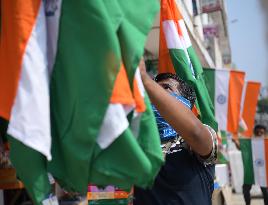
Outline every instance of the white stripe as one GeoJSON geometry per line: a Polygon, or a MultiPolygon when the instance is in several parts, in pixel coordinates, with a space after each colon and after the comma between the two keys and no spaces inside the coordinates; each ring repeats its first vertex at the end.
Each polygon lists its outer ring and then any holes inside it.
{"type": "Polygon", "coordinates": [[[136,69],[135,78],[137,82],[140,93],[144,98],[145,89],[142,81],[139,67],[136,69]]]}
{"type": "Polygon", "coordinates": [[[215,97],[214,101],[215,109],[215,116],[219,126],[219,130],[227,130],[227,116],[228,110],[229,90],[229,85],[230,73],[229,71],[221,70],[215,70],[215,97]]]}
{"type": "Polygon", "coordinates": [[[246,92],[248,83],[246,82],[243,87],[242,95],[241,100],[240,113],[241,117],[242,117],[244,106],[246,92]]]}
{"type": "Polygon", "coordinates": [[[167,47],[169,49],[183,49],[183,45],[178,33],[178,31],[176,27],[175,22],[172,20],[167,20],[162,22],[163,26],[163,29],[165,36],[167,47]]]}
{"type": "Polygon", "coordinates": [[[240,106],[240,113],[239,126],[240,130],[244,131],[248,130],[247,124],[246,123],[244,119],[243,118],[243,113],[245,98],[247,87],[247,81],[243,86],[241,101],[240,106]]]}
{"type": "Polygon", "coordinates": [[[97,142],[102,149],[106,148],[110,145],[127,129],[129,125],[128,121],[126,117],[126,113],[123,106],[120,104],[109,104],[108,108],[105,115],[100,131],[100,132],[97,138],[97,142]]]}
{"type": "Polygon", "coordinates": [[[191,70],[193,76],[195,79],[195,74],[192,63],[190,59],[190,57],[187,49],[191,46],[192,46],[191,43],[191,39],[190,41],[189,35],[187,30],[183,19],[182,19],[178,21],[179,27],[180,27],[182,32],[182,36],[180,36],[180,38],[182,42],[183,48],[187,58],[189,66],[191,70]]]}
{"type": "Polygon", "coordinates": [[[47,61],[46,26],[46,22],[43,1],[41,3],[38,14],[36,24],[33,29],[31,36],[26,47],[25,53],[23,57],[21,76],[16,98],[12,109],[10,121],[8,129],[8,134],[9,134],[26,145],[38,151],[46,156],[48,160],[51,160],[51,155],[50,151],[51,147],[50,119],[49,96],[49,89],[48,76],[47,61]]]}
{"type": "Polygon", "coordinates": [[[265,153],[264,142],[263,138],[253,138],[252,141],[252,152],[253,166],[254,170],[255,184],[257,184],[262,187],[267,187],[266,178],[266,163],[264,153],[265,153]]]}
{"type": "Polygon", "coordinates": [[[47,44],[48,50],[47,54],[48,62],[48,67],[49,73],[51,73],[53,69],[54,64],[57,50],[58,41],[59,23],[61,12],[61,10],[62,0],[53,1],[51,0],[47,0],[46,2],[45,0],[46,8],[46,13],[47,33],[47,44]]]}
{"type": "MultiPolygon", "coordinates": [[[[137,137],[139,136],[140,128],[140,124],[141,118],[143,113],[139,113],[135,110],[134,109],[133,119],[132,117],[131,124],[131,129],[133,133],[134,136],[137,137]]],[[[141,79],[140,71],[138,67],[135,74],[135,79],[137,80],[138,86],[139,91],[142,97],[146,96],[145,95],[145,89],[143,83],[141,79]]]]}
{"type": "Polygon", "coordinates": [[[184,40],[183,39],[183,43],[185,47],[186,48],[190,48],[188,47],[192,46],[191,41],[189,37],[189,35],[185,24],[183,19],[182,19],[178,21],[178,23],[182,31],[183,38],[184,40]]]}

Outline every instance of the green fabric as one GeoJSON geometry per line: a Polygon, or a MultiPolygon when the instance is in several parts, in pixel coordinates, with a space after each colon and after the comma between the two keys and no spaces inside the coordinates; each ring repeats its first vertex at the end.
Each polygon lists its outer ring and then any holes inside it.
{"type": "Polygon", "coordinates": [[[244,184],[253,184],[255,183],[254,178],[254,172],[253,165],[252,152],[251,139],[239,139],[240,143],[240,147],[242,154],[243,163],[244,167],[244,184]]]}
{"type": "Polygon", "coordinates": [[[216,132],[218,129],[218,125],[214,116],[214,108],[212,103],[206,86],[203,77],[203,69],[197,56],[197,55],[192,47],[189,47],[187,50],[193,69],[195,73],[195,78],[192,74],[192,72],[190,68],[185,51],[181,49],[169,49],[169,51],[175,70],[178,75],[195,89],[197,100],[196,104],[198,109],[200,112],[200,119],[203,123],[208,125],[211,126],[216,132]]]}
{"type": "Polygon", "coordinates": [[[54,68],[51,80],[51,114],[53,143],[52,152],[53,159],[49,164],[49,170],[66,189],[86,193],[88,181],[102,184],[116,181],[115,185],[121,184],[128,187],[133,183],[146,184],[146,181],[151,180],[149,176],[151,169],[150,161],[145,157],[134,138],[129,130],[125,131],[113,144],[102,152],[95,142],[110,99],[116,75],[123,60],[130,80],[132,83],[136,68],[143,51],[146,37],[158,8],[158,0],[133,0],[129,1],[117,0],[112,1],[106,0],[91,1],[87,0],[63,1],[59,32],[58,49],[54,68]],[[135,151],[136,156],[126,156],[132,154],[128,149],[135,151]],[[128,160],[137,158],[138,162],[128,160]],[[123,159],[117,161],[117,157],[123,159]],[[125,151],[120,154],[120,150],[125,151]],[[125,145],[129,144],[130,148],[125,145]]]}
{"type": "MultiPolygon", "coordinates": [[[[210,96],[210,98],[214,106],[215,106],[214,102],[215,96],[215,69],[205,68],[204,69],[204,77],[206,85],[207,88],[210,96]]],[[[215,111],[214,114],[215,116],[215,111]]]]}
{"type": "Polygon", "coordinates": [[[49,165],[49,170],[67,189],[85,193],[88,182],[88,177],[96,139],[111,95],[114,81],[120,65],[120,48],[118,44],[118,40],[115,32],[119,22],[112,22],[113,19],[107,13],[104,1],[83,1],[63,1],[59,32],[58,47],[57,55],[51,80],[51,110],[52,132],[52,154],[53,158],[49,165]]]}
{"type": "Polygon", "coordinates": [[[141,187],[145,187],[152,186],[155,178],[159,171],[164,161],[163,155],[161,147],[160,138],[156,122],[149,98],[146,93],[145,95],[145,103],[147,108],[145,113],[141,116],[141,120],[140,125],[138,138],[137,139],[142,149],[150,161],[152,166],[152,171],[151,169],[150,175],[147,179],[148,184],[143,185],[145,186],[139,186],[141,187]]]}
{"type": "Polygon", "coordinates": [[[34,150],[26,146],[11,136],[8,136],[8,141],[9,139],[11,149],[10,152],[10,157],[12,164],[16,167],[16,171],[17,175],[23,182],[29,194],[33,200],[36,205],[40,204],[41,205],[43,200],[51,193],[51,186],[49,182],[48,175],[46,165],[46,160],[45,156],[34,150]]]}
{"type": "Polygon", "coordinates": [[[227,132],[226,131],[222,131],[221,129],[220,133],[221,131],[222,145],[228,146],[226,145],[228,145],[227,140],[227,132]]]}

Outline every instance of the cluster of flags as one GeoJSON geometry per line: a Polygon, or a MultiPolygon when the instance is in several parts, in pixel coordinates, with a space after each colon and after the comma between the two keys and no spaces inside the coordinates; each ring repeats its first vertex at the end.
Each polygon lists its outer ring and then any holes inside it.
{"type": "MultiPolygon", "coordinates": [[[[146,188],[151,185],[163,162],[159,136],[149,99],[141,81],[138,65],[144,49],[144,44],[158,8],[158,0],[102,1],[66,1],[20,0],[16,1],[2,0],[1,5],[0,78],[0,117],[9,121],[7,132],[11,146],[11,159],[19,174],[35,203],[39,204],[51,191],[47,173],[51,173],[64,189],[85,193],[89,182],[101,186],[112,184],[124,189],[128,189],[135,185],[146,188]]],[[[197,98],[195,107],[201,121],[216,130],[222,130],[238,134],[240,122],[245,122],[248,129],[243,134],[249,137],[251,136],[260,84],[255,82],[244,82],[245,73],[237,70],[203,69],[191,42],[186,26],[174,0],[161,0],[159,56],[159,73],[167,72],[176,73],[195,89],[197,98]]]]}
{"type": "Polygon", "coordinates": [[[252,135],[252,131],[260,87],[260,83],[250,81],[245,83],[245,72],[232,69],[218,69],[202,68],[200,61],[193,48],[182,16],[174,0],[161,0],[160,30],[159,55],[159,73],[168,72],[173,73],[177,73],[181,78],[194,87],[197,97],[196,107],[198,111],[199,117],[202,122],[211,126],[216,130],[226,131],[236,135],[244,127],[242,134],[248,137],[252,135]]]}
{"type": "Polygon", "coordinates": [[[203,69],[199,59],[191,43],[190,37],[187,30],[185,23],[179,10],[178,9],[174,0],[162,0],[161,3],[160,26],[159,58],[159,73],[163,73],[167,72],[172,73],[176,73],[184,80],[193,87],[196,93],[197,98],[195,107],[201,121],[205,124],[211,126],[214,130],[218,131],[218,124],[215,117],[213,113],[214,108],[212,103],[207,89],[205,83],[203,76],[203,69]]]}
{"type": "Polygon", "coordinates": [[[219,125],[219,130],[233,134],[236,138],[238,133],[243,137],[252,137],[255,120],[255,116],[257,108],[257,101],[258,101],[261,84],[259,82],[249,81],[245,81],[245,77],[246,73],[242,71],[230,69],[216,69],[204,68],[204,76],[207,88],[214,107],[214,115],[219,125]]]}
{"type": "Polygon", "coordinates": [[[268,141],[263,139],[250,139],[253,134],[254,122],[259,94],[261,85],[259,82],[245,81],[245,77],[246,73],[242,71],[231,69],[222,69],[202,68],[198,58],[193,48],[185,25],[179,10],[177,8],[174,0],[161,0],[160,30],[159,57],[159,73],[165,72],[176,73],[184,80],[194,87],[197,97],[196,107],[198,111],[199,117],[202,122],[211,126],[217,131],[218,130],[225,135],[226,142],[226,132],[230,133],[235,137],[239,136],[245,137],[240,140],[243,159],[245,167],[245,183],[253,184],[255,183],[267,187],[268,171],[268,157],[267,153],[268,141]]]}
{"type": "Polygon", "coordinates": [[[3,0],[1,4],[0,87],[0,117],[9,121],[7,132],[11,146],[10,156],[19,176],[36,204],[40,204],[42,200],[48,196],[51,190],[48,178],[48,172],[52,174],[60,185],[67,190],[86,193],[89,182],[102,186],[113,184],[121,188],[127,189],[134,185],[142,187],[147,187],[151,185],[163,162],[159,136],[149,99],[144,89],[137,66],[143,53],[145,41],[159,6],[157,0],[113,1],[58,1],[24,0],[15,1],[3,0]]]}

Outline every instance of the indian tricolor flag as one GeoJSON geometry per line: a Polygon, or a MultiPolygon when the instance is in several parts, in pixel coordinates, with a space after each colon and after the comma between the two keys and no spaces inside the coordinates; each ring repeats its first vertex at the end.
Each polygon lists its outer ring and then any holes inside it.
{"type": "Polygon", "coordinates": [[[250,139],[242,138],[244,139],[240,139],[240,146],[242,154],[243,161],[244,167],[244,183],[247,184],[256,184],[262,187],[267,187],[268,185],[268,139],[262,138],[254,138],[250,139]]]}
{"type": "Polygon", "coordinates": [[[11,158],[19,176],[23,181],[35,204],[41,204],[42,200],[50,194],[51,190],[47,173],[50,172],[65,189],[86,194],[88,182],[93,182],[98,185],[114,184],[120,187],[130,187],[134,184],[143,187],[151,185],[163,162],[159,135],[154,117],[148,97],[143,87],[137,67],[144,50],[145,39],[149,31],[158,8],[158,1],[154,0],[108,1],[101,0],[95,1],[81,1],[1,0],[0,92],[0,116],[9,121],[8,132],[11,145],[11,158]]]}
{"type": "Polygon", "coordinates": [[[1,2],[1,31],[0,64],[0,116],[9,121],[8,134],[46,156],[48,160],[52,160],[50,151],[51,145],[50,122],[49,97],[49,80],[47,54],[47,46],[46,35],[47,31],[44,5],[44,1],[39,0],[35,1],[11,1],[5,0],[1,2]]]}
{"type": "Polygon", "coordinates": [[[111,1],[99,0],[97,1],[62,1],[61,8],[57,53],[50,81],[52,142],[52,160],[48,165],[48,169],[65,189],[86,193],[88,183],[104,186],[111,184],[121,187],[128,188],[134,184],[141,187],[149,186],[158,172],[163,161],[160,145],[160,140],[154,116],[146,93],[142,85],[139,72],[137,68],[144,49],[146,37],[152,25],[154,17],[158,10],[158,0],[147,0],[111,1]]]}
{"type": "Polygon", "coordinates": [[[241,103],[242,93],[244,82],[245,73],[240,71],[225,69],[204,69],[204,74],[206,82],[207,87],[215,109],[214,110],[214,114],[217,121],[218,121],[219,129],[233,133],[237,133],[239,128],[240,114],[240,109],[241,103]]]}
{"type": "Polygon", "coordinates": [[[213,114],[213,106],[210,99],[207,89],[204,82],[203,76],[203,69],[201,65],[200,61],[192,46],[190,38],[188,34],[187,29],[182,16],[179,11],[174,0],[161,0],[160,28],[159,58],[159,73],[176,73],[184,80],[188,82],[188,84],[192,85],[195,90],[197,98],[196,106],[199,112],[200,118],[202,122],[213,127],[216,131],[218,128],[217,123],[213,114]]]}
{"type": "Polygon", "coordinates": [[[50,185],[46,168],[46,160],[52,160],[51,149],[50,107],[49,96],[49,74],[47,53],[49,52],[47,37],[48,30],[45,9],[45,1],[39,0],[21,0],[15,1],[3,0],[1,3],[1,26],[0,63],[0,116],[9,122],[7,132],[10,137],[11,149],[10,155],[12,162],[16,169],[18,175],[23,182],[34,202],[38,204],[50,191],[50,185]]]}
{"type": "Polygon", "coordinates": [[[247,127],[247,129],[243,132],[241,134],[242,136],[247,137],[252,137],[253,133],[254,126],[255,122],[255,116],[257,108],[257,104],[261,86],[261,83],[252,81],[247,81],[244,87],[243,92],[241,104],[241,118],[244,122],[247,127]]]}

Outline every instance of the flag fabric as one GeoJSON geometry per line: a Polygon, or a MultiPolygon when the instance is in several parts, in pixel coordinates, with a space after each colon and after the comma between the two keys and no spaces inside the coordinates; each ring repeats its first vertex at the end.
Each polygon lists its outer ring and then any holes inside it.
{"type": "Polygon", "coordinates": [[[187,29],[182,16],[179,11],[174,0],[161,0],[160,30],[159,57],[159,73],[176,73],[184,80],[194,88],[196,93],[197,99],[196,105],[200,116],[200,120],[205,124],[210,126],[217,131],[218,127],[217,123],[213,114],[213,106],[210,99],[207,89],[204,82],[203,75],[203,69],[201,65],[200,61],[193,47],[192,46],[190,38],[188,34],[187,29]]]}
{"type": "Polygon", "coordinates": [[[240,139],[240,144],[242,155],[243,162],[244,166],[244,183],[247,184],[256,184],[262,187],[267,187],[268,183],[268,139],[262,138],[254,138],[250,139],[242,138],[244,139],[240,139]]]}
{"type": "Polygon", "coordinates": [[[46,57],[48,51],[46,37],[47,31],[44,1],[39,0],[33,1],[28,0],[24,1],[21,0],[15,1],[2,0],[1,3],[1,17],[0,72],[0,116],[8,122],[7,132],[10,137],[11,148],[10,155],[12,163],[16,168],[17,173],[22,180],[30,195],[36,204],[46,197],[51,190],[46,169],[46,160],[51,160],[51,154],[50,150],[51,146],[50,120],[49,97],[49,75],[47,67],[48,60],[46,57]]]}
{"type": "Polygon", "coordinates": [[[79,192],[86,193],[88,183],[92,182],[98,185],[114,184],[127,189],[133,184],[143,187],[149,186],[158,172],[163,162],[159,136],[148,97],[143,87],[137,67],[144,48],[145,39],[158,9],[158,4],[157,0],[115,1],[43,1],[25,0],[14,1],[2,0],[1,5],[1,23],[0,116],[9,121],[8,129],[11,145],[11,158],[19,176],[23,181],[35,203],[39,204],[50,193],[50,187],[47,172],[51,173],[65,189],[79,192]],[[32,161],[31,170],[22,162],[32,161]]]}
{"type": "Polygon", "coordinates": [[[1,22],[1,46],[0,61],[1,65],[0,74],[0,116],[9,121],[7,132],[15,138],[46,156],[49,161],[51,157],[50,149],[51,145],[50,123],[49,108],[49,88],[47,64],[46,26],[44,4],[42,0],[36,1],[1,1],[1,22]]]}
{"type": "Polygon", "coordinates": [[[245,73],[240,71],[225,69],[210,69],[204,68],[204,74],[206,83],[209,93],[211,99],[214,106],[214,113],[215,117],[218,122],[219,128],[220,130],[227,131],[233,133],[238,133],[239,128],[240,116],[240,110],[242,94],[242,89],[243,91],[245,73]]]}
{"type": "Polygon", "coordinates": [[[52,153],[53,159],[48,165],[48,169],[67,190],[73,190],[86,193],[88,183],[105,186],[111,184],[115,185],[121,188],[130,188],[133,184],[144,187],[151,184],[163,161],[160,146],[160,141],[156,125],[147,96],[143,88],[137,68],[140,58],[143,53],[146,36],[151,26],[158,8],[157,0],[142,1],[102,1],[62,1],[57,53],[54,66],[51,76],[51,89],[52,153]]]}
{"type": "Polygon", "coordinates": [[[257,106],[258,99],[261,86],[262,85],[258,82],[248,81],[244,87],[243,93],[244,92],[241,104],[241,120],[242,118],[247,128],[244,132],[240,132],[243,137],[248,137],[248,138],[252,137],[253,133],[254,126],[255,122],[255,117],[257,106]]]}

